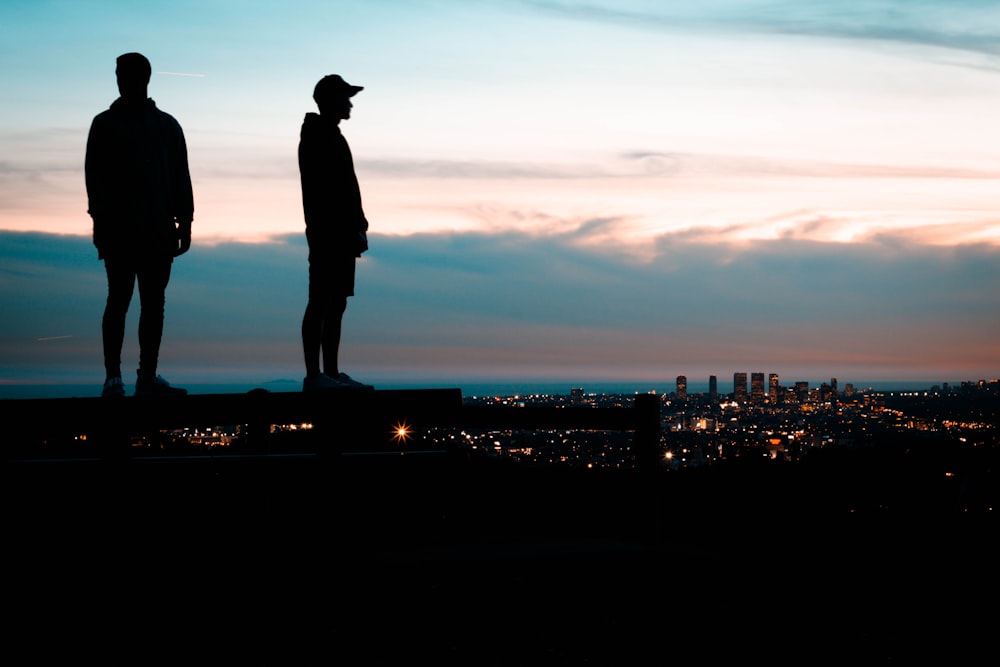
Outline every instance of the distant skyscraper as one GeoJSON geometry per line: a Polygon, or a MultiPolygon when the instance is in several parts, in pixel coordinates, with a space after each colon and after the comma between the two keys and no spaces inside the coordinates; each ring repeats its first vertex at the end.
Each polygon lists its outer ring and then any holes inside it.
{"type": "Polygon", "coordinates": [[[740,402],[745,402],[747,397],[747,374],[744,372],[734,372],[734,385],[733,396],[735,401],[740,402]]]}
{"type": "Polygon", "coordinates": [[[763,402],[765,391],[765,374],[762,372],[753,372],[751,375],[751,383],[750,387],[751,399],[756,402],[763,402]]]}
{"type": "Polygon", "coordinates": [[[682,375],[678,375],[676,379],[676,392],[677,398],[682,399],[687,398],[687,381],[686,376],[682,375]]]}
{"type": "Polygon", "coordinates": [[[779,375],[776,373],[772,373],[768,375],[769,397],[769,401],[772,403],[778,403],[780,396],[780,384],[779,375]]]}
{"type": "Polygon", "coordinates": [[[718,395],[717,376],[715,375],[709,375],[709,395],[711,399],[716,399],[718,395]]]}
{"type": "Polygon", "coordinates": [[[837,378],[831,378],[831,384],[830,382],[831,391],[833,396],[837,396],[838,392],[838,383],[837,378]]]}
{"type": "Polygon", "coordinates": [[[798,401],[801,402],[805,402],[808,400],[809,390],[808,382],[798,381],[794,385],[794,392],[798,401]]]}

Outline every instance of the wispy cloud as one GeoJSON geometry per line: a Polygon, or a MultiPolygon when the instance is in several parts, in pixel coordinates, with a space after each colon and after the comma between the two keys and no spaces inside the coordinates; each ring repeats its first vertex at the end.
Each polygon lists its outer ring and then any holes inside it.
{"type": "MultiPolygon", "coordinates": [[[[827,0],[803,2],[799,0],[710,0],[696,3],[624,2],[611,4],[602,2],[574,3],[541,0],[525,3],[538,9],[566,17],[602,23],[616,23],[638,28],[676,31],[693,29],[738,31],[751,33],[797,35],[941,47],[991,56],[1000,56],[1000,7],[988,0],[959,0],[945,4],[924,0],[827,0]]],[[[992,61],[994,65],[1000,66],[1000,61],[992,61]]]]}
{"type": "Polygon", "coordinates": [[[1000,179],[1000,169],[977,169],[931,165],[852,164],[817,160],[799,160],[747,155],[722,155],[679,153],[637,152],[625,153],[622,157],[633,165],[633,169],[620,175],[632,178],[642,175],[656,176],[690,174],[707,174],[749,177],[788,176],[810,178],[864,179],[982,179],[995,180],[1000,179]]]}
{"type": "Polygon", "coordinates": [[[743,244],[747,242],[761,240],[780,240],[837,243],[865,244],[888,238],[903,242],[909,247],[978,245],[982,244],[1000,247],[1000,221],[992,213],[966,212],[941,212],[929,222],[914,219],[904,212],[893,214],[883,212],[845,211],[830,213],[808,210],[798,210],[760,219],[749,219],[736,223],[714,226],[692,226],[664,232],[658,235],[658,243],[676,241],[690,243],[743,244]]]}
{"type": "Polygon", "coordinates": [[[544,163],[525,161],[467,160],[357,159],[358,169],[374,177],[396,177],[449,179],[546,180],[625,179],[660,178],[684,175],[758,177],[786,176],[808,178],[865,179],[949,179],[1000,180],[1000,169],[979,169],[929,164],[906,165],[847,163],[818,160],[787,159],[764,156],[652,151],[631,151],[616,155],[603,155],[586,162],[544,163]]]}
{"type": "Polygon", "coordinates": [[[358,158],[356,162],[358,169],[376,176],[391,176],[417,178],[456,179],[548,179],[561,180],[590,177],[607,174],[606,170],[595,164],[590,165],[507,161],[483,159],[479,160],[448,160],[442,159],[428,160],[397,158],[391,159],[376,159],[358,158]]]}

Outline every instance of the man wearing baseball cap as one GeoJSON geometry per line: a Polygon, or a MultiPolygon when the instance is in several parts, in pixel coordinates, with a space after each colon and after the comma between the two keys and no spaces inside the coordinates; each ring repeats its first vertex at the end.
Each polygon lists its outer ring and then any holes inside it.
{"type": "Polygon", "coordinates": [[[338,360],[342,323],[348,297],[354,295],[356,259],[368,249],[367,236],[368,222],[363,211],[360,190],[349,146],[340,129],[340,121],[351,117],[352,99],[364,87],[348,84],[340,75],[332,74],[323,77],[314,88],[313,97],[320,113],[307,112],[302,125],[298,153],[306,231],[309,250],[309,294],[301,330],[306,369],[303,391],[351,388],[372,389],[340,371],[338,360]]]}

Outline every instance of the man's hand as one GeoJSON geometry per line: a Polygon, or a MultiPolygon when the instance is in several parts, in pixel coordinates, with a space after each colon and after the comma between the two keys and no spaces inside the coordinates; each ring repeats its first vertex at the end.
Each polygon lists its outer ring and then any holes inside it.
{"type": "Polygon", "coordinates": [[[177,228],[178,242],[178,246],[174,253],[175,258],[185,253],[190,249],[191,243],[191,222],[186,223],[180,223],[177,228]]]}

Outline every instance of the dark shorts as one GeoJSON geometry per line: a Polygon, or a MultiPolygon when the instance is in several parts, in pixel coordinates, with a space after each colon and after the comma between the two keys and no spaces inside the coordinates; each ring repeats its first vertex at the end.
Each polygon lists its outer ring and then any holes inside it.
{"type": "Polygon", "coordinates": [[[354,296],[356,260],[355,256],[328,255],[310,252],[309,259],[309,286],[310,298],[321,295],[354,296]]]}

